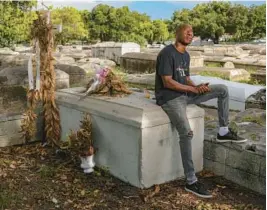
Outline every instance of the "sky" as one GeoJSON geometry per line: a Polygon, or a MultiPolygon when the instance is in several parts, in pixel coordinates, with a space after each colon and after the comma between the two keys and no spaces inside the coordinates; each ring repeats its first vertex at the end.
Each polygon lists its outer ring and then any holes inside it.
{"type": "MultiPolygon", "coordinates": [[[[128,6],[130,10],[134,11],[138,11],[140,13],[145,13],[151,17],[151,19],[170,19],[172,15],[175,10],[179,10],[185,8],[191,9],[199,3],[208,1],[132,1],[128,0],[124,1],[105,1],[79,0],[73,1],[75,0],[58,0],[48,1],[44,0],[44,5],[53,5],[54,8],[57,7],[71,6],[76,8],[80,10],[85,9],[91,11],[96,5],[101,3],[116,7],[128,6]]],[[[265,1],[232,1],[230,2],[246,5],[244,6],[258,5],[265,4],[265,1]]]]}

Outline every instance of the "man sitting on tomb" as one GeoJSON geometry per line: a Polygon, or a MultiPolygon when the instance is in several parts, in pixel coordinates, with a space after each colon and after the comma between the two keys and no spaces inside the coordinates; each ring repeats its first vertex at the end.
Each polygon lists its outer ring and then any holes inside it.
{"type": "Polygon", "coordinates": [[[184,189],[201,197],[210,198],[212,196],[198,180],[195,174],[192,158],[192,152],[191,141],[193,137],[193,132],[190,127],[186,112],[186,108],[187,104],[198,104],[214,98],[218,98],[218,115],[220,127],[217,136],[217,142],[232,142],[239,143],[244,142],[247,140],[240,137],[228,127],[229,105],[229,99],[228,90],[225,85],[213,85],[205,84],[195,85],[190,78],[189,68],[190,62],[190,57],[185,47],[191,43],[193,36],[193,30],[191,26],[186,24],[182,24],[177,28],[176,35],[176,40],[175,44],[168,45],[158,54],[156,68],[155,89],[155,93],[157,104],[160,105],[169,117],[171,122],[176,128],[179,134],[180,140],[180,147],[183,166],[187,183],[184,189]]]}

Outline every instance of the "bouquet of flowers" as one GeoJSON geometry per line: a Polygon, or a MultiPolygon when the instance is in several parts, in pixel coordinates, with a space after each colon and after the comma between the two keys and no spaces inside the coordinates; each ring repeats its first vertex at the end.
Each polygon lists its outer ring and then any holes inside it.
{"type": "Polygon", "coordinates": [[[90,79],[87,85],[85,95],[80,99],[84,98],[88,95],[96,94],[114,96],[122,94],[128,94],[132,93],[127,87],[122,80],[113,73],[112,69],[111,69],[107,67],[103,67],[97,71],[94,77],[90,79]]]}

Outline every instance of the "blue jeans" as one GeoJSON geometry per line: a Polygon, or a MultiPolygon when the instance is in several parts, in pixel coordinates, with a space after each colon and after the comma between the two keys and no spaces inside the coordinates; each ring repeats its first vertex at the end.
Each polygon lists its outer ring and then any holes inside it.
{"type": "Polygon", "coordinates": [[[188,119],[186,114],[186,110],[187,104],[199,104],[214,98],[218,98],[218,113],[219,123],[220,127],[224,127],[228,125],[229,105],[229,96],[227,86],[223,85],[209,85],[211,91],[201,95],[189,96],[186,94],[178,97],[174,99],[167,102],[160,107],[166,112],[169,117],[171,122],[176,128],[178,132],[180,139],[180,147],[183,166],[186,179],[187,183],[191,184],[197,181],[197,177],[196,177],[193,163],[192,158],[192,148],[191,141],[193,137],[193,132],[190,127],[188,119]]]}

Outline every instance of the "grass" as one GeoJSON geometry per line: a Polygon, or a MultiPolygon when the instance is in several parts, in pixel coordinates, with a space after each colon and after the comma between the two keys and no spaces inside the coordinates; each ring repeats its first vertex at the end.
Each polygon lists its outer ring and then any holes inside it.
{"type": "Polygon", "coordinates": [[[266,84],[266,83],[259,80],[250,79],[248,80],[241,80],[237,82],[242,83],[254,85],[261,85],[265,86],[266,84]]]}
{"type": "Polygon", "coordinates": [[[154,90],[155,89],[154,86],[146,84],[141,84],[127,83],[126,81],[127,86],[130,88],[137,88],[142,90],[145,89],[150,90],[154,90]]]}
{"type": "Polygon", "coordinates": [[[205,121],[214,120],[214,118],[210,116],[205,116],[204,119],[205,121]]]}
{"type": "Polygon", "coordinates": [[[209,124],[205,126],[206,128],[213,129],[217,127],[217,126],[213,124],[209,124]]]}
{"type": "Polygon", "coordinates": [[[221,63],[215,62],[205,62],[205,66],[210,67],[223,67],[221,63]]]}
{"type": "Polygon", "coordinates": [[[6,189],[3,188],[2,190],[0,187],[0,209],[7,209],[11,206],[9,205],[14,202],[14,200],[18,202],[21,200],[20,196],[13,191],[6,189]]]}
{"type": "Polygon", "coordinates": [[[51,178],[55,176],[56,172],[55,168],[53,167],[48,166],[46,165],[42,165],[42,167],[38,170],[40,171],[38,171],[41,178],[51,178]]]}
{"type": "Polygon", "coordinates": [[[126,75],[127,77],[127,73],[123,70],[124,69],[118,66],[117,65],[114,69],[113,67],[113,73],[114,71],[115,75],[119,76],[124,82],[126,75]]]}
{"type": "Polygon", "coordinates": [[[265,121],[263,121],[260,117],[250,116],[246,116],[244,117],[243,117],[241,121],[244,122],[251,122],[256,123],[262,126],[264,126],[266,124],[265,121]]]}
{"type": "Polygon", "coordinates": [[[204,76],[217,77],[227,80],[229,80],[229,78],[225,75],[221,73],[216,72],[202,71],[199,73],[199,75],[204,76]]]}
{"type": "Polygon", "coordinates": [[[1,190],[0,197],[0,209],[4,209],[8,208],[12,200],[12,195],[10,195],[6,190],[2,190],[1,188],[0,192],[1,190]]]}
{"type": "Polygon", "coordinates": [[[257,134],[253,134],[255,133],[251,134],[250,135],[251,140],[256,141],[257,139],[257,134]]]}
{"type": "MultiPolygon", "coordinates": [[[[215,72],[203,71],[198,74],[202,76],[217,77],[225,80],[229,80],[229,78],[225,75],[221,73],[215,72]]],[[[259,80],[256,80],[251,78],[248,80],[240,80],[236,82],[247,84],[256,85],[261,85],[265,86],[266,84],[267,83],[259,80]]],[[[251,70],[247,72],[251,73],[256,71],[251,70]]],[[[213,67],[215,67],[214,65],[213,67]]],[[[217,65],[216,67],[218,67],[217,65]]]]}

